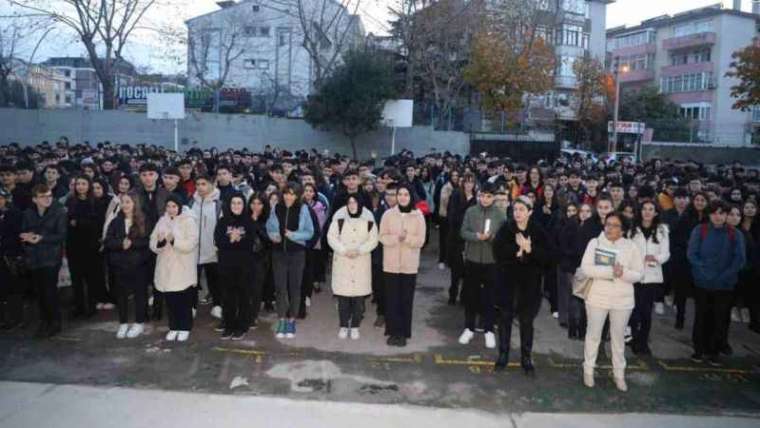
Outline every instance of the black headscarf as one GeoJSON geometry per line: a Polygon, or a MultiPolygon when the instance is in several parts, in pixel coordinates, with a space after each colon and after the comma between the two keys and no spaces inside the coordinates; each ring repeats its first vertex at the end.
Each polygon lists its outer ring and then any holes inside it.
{"type": "Polygon", "coordinates": [[[399,210],[403,213],[410,213],[415,207],[415,202],[414,197],[415,193],[412,187],[407,183],[401,183],[397,188],[397,195],[402,189],[406,189],[410,196],[410,201],[407,207],[402,206],[400,202],[398,204],[399,210]]]}
{"type": "Polygon", "coordinates": [[[179,196],[171,192],[167,198],[166,203],[172,202],[176,204],[179,208],[177,215],[178,216],[182,213],[183,207],[183,202],[179,196]]]}
{"type": "Polygon", "coordinates": [[[356,194],[351,194],[347,196],[346,205],[346,210],[350,218],[358,218],[361,216],[363,209],[363,205],[360,199],[361,198],[358,198],[356,194]],[[355,214],[351,213],[348,207],[348,202],[353,199],[357,203],[358,209],[357,207],[357,211],[355,214]]]}

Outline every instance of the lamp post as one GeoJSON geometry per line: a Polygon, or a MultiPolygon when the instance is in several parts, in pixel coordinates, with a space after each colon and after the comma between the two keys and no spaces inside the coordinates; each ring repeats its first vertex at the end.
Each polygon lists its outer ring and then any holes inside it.
{"type": "Polygon", "coordinates": [[[619,57],[615,57],[614,73],[616,89],[615,90],[615,100],[613,118],[613,134],[609,152],[615,153],[617,148],[618,134],[617,127],[619,116],[620,94],[620,75],[627,73],[629,69],[628,65],[619,66],[619,57]]]}

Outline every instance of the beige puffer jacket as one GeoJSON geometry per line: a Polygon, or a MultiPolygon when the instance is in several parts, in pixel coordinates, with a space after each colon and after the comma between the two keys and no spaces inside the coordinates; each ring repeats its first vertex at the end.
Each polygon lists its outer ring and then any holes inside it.
{"type": "Polygon", "coordinates": [[[608,309],[629,310],[634,308],[635,304],[633,284],[642,281],[644,269],[644,259],[636,245],[629,239],[621,238],[613,243],[602,233],[599,237],[590,241],[584,254],[581,265],[582,273],[589,278],[593,278],[593,284],[588,295],[585,300],[588,305],[599,308],[608,309]],[[597,248],[616,252],[616,261],[622,265],[624,269],[622,277],[614,278],[612,266],[600,266],[595,263],[595,256],[597,248]]]}
{"type": "Polygon", "coordinates": [[[420,251],[425,241],[426,227],[424,216],[418,209],[414,209],[409,213],[402,213],[397,206],[385,212],[381,220],[379,239],[383,246],[383,271],[389,273],[414,274],[418,273],[420,258],[420,251]],[[399,239],[405,229],[406,237],[403,243],[399,239]]]}
{"type": "Polygon", "coordinates": [[[150,249],[157,254],[154,282],[157,289],[162,292],[179,292],[197,284],[197,255],[199,238],[197,223],[190,210],[185,207],[180,215],[172,219],[166,214],[160,218],[150,237],[150,249]],[[158,234],[166,234],[170,231],[174,239],[173,244],[167,243],[162,247],[158,248],[158,234]]]}
{"type": "Polygon", "coordinates": [[[364,208],[359,218],[351,218],[348,213],[347,208],[343,207],[336,212],[330,225],[327,236],[328,243],[334,251],[332,269],[332,289],[334,295],[349,297],[368,296],[372,291],[372,276],[371,253],[378,244],[378,230],[371,212],[364,208]],[[351,250],[359,251],[359,256],[351,258],[346,255],[351,250]]]}

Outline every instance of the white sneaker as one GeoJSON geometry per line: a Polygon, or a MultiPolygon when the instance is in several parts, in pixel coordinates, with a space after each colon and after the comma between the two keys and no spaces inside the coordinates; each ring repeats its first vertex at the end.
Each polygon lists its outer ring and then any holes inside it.
{"type": "Polygon", "coordinates": [[[552,316],[554,319],[558,319],[559,317],[559,316],[558,312],[552,312],[552,316]]]}
{"type": "Polygon", "coordinates": [[[441,270],[445,270],[446,266],[444,263],[439,263],[438,265],[438,269],[441,270]]]}
{"type": "Polygon", "coordinates": [[[116,335],[117,339],[123,339],[126,337],[129,326],[128,324],[120,324],[119,328],[116,335]]]}
{"type": "Polygon", "coordinates": [[[625,379],[622,377],[614,377],[614,382],[618,390],[622,392],[627,392],[628,388],[625,379]]]}
{"type": "Polygon", "coordinates": [[[115,309],[115,305],[112,303],[105,303],[102,305],[102,309],[105,310],[111,310],[115,309]]]}
{"type": "Polygon", "coordinates": [[[102,310],[103,308],[103,303],[96,303],[95,307],[97,311],[98,310],[102,310]]]}
{"type": "Polygon", "coordinates": [[[197,310],[198,309],[193,308],[192,311],[192,318],[194,319],[196,318],[197,310]]]}
{"type": "Polygon", "coordinates": [[[734,322],[738,323],[741,322],[741,316],[738,308],[734,307],[731,310],[731,321],[734,322]]]}
{"type": "Polygon", "coordinates": [[[474,332],[471,330],[466,328],[460,336],[458,340],[460,344],[465,345],[469,344],[469,343],[472,339],[474,336],[474,332]]]}
{"type": "Polygon", "coordinates": [[[177,339],[178,335],[178,331],[176,331],[170,330],[167,334],[165,339],[168,341],[174,341],[177,339]]]}
{"type": "Polygon", "coordinates": [[[655,305],[655,313],[658,315],[663,315],[665,314],[664,305],[662,302],[656,302],[655,305]]]}
{"type": "Polygon", "coordinates": [[[583,378],[583,382],[585,386],[589,388],[593,388],[595,385],[594,378],[594,374],[593,372],[589,373],[584,370],[583,378]]]}
{"type": "Polygon", "coordinates": [[[126,334],[127,338],[135,338],[142,334],[144,331],[144,324],[140,323],[135,323],[130,327],[126,334]]]}
{"type": "Polygon", "coordinates": [[[751,319],[750,312],[748,308],[742,308],[740,312],[741,314],[742,322],[745,323],[750,323],[751,319]]]}
{"type": "Polygon", "coordinates": [[[190,333],[190,331],[178,331],[177,337],[177,341],[182,342],[184,342],[188,340],[190,333]]]}
{"type": "Polygon", "coordinates": [[[666,295],[664,299],[667,306],[673,307],[674,305],[674,297],[671,295],[666,295]]]}
{"type": "Polygon", "coordinates": [[[305,300],[305,305],[306,307],[310,307],[311,305],[311,299],[310,297],[306,297],[305,300]]]}
{"type": "Polygon", "coordinates": [[[211,316],[215,318],[220,319],[222,318],[222,310],[221,306],[214,306],[210,312],[211,316]]]}
{"type": "Polygon", "coordinates": [[[152,295],[150,298],[149,296],[148,302],[148,306],[151,307],[153,306],[154,298],[152,295]]]}
{"type": "Polygon", "coordinates": [[[348,331],[349,329],[344,327],[340,327],[338,335],[339,339],[346,339],[348,336],[348,331]]]}
{"type": "Polygon", "coordinates": [[[625,327],[624,339],[625,343],[629,343],[633,340],[631,328],[628,326],[625,327]]]}
{"type": "Polygon", "coordinates": [[[350,336],[352,340],[359,340],[360,338],[360,332],[358,328],[351,328],[350,331],[350,336]]]}
{"type": "Polygon", "coordinates": [[[490,349],[494,349],[496,346],[496,341],[495,336],[493,332],[486,332],[484,336],[485,338],[485,344],[486,348],[490,349]]]}

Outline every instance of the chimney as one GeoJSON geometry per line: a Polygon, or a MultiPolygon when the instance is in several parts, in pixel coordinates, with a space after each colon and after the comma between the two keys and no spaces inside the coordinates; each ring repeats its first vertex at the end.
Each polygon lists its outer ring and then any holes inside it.
{"type": "Polygon", "coordinates": [[[742,1],[740,0],[734,0],[733,3],[733,9],[736,11],[741,11],[741,5],[742,1]]]}
{"type": "Polygon", "coordinates": [[[752,11],[755,15],[756,14],[760,15],[760,0],[753,0],[752,5],[752,11]]]}

